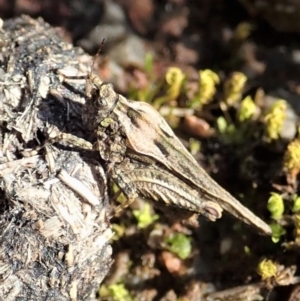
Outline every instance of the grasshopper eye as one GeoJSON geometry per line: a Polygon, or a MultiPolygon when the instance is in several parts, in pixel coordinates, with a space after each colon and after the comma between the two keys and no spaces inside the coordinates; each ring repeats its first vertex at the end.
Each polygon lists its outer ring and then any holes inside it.
{"type": "Polygon", "coordinates": [[[209,220],[214,221],[217,219],[221,218],[223,209],[216,203],[208,201],[209,202],[206,202],[203,208],[203,215],[207,217],[209,220]]]}
{"type": "Polygon", "coordinates": [[[107,106],[108,104],[105,98],[99,97],[98,97],[95,102],[96,103],[96,107],[100,109],[107,106]]]}
{"type": "Polygon", "coordinates": [[[104,99],[108,98],[113,94],[115,94],[115,92],[112,84],[110,83],[108,83],[104,82],[104,84],[103,82],[99,88],[99,98],[103,98],[104,99]]]}
{"type": "Polygon", "coordinates": [[[98,94],[96,98],[95,99],[95,104],[97,108],[102,109],[106,107],[109,108],[114,106],[118,98],[116,92],[115,92],[112,84],[110,83],[102,83],[98,88],[98,94]]]}

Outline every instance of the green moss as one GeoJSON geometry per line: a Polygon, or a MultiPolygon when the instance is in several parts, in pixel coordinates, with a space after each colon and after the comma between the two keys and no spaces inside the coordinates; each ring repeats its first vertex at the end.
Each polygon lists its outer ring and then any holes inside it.
{"type": "Polygon", "coordinates": [[[134,300],[127,289],[126,289],[124,284],[122,283],[118,283],[120,284],[113,284],[108,286],[104,285],[101,286],[99,290],[99,295],[100,293],[101,300],[105,298],[105,299],[109,299],[113,301],[132,301],[134,300]]]}
{"type": "Polygon", "coordinates": [[[177,234],[172,234],[165,239],[165,243],[167,244],[169,250],[180,258],[184,260],[184,259],[188,258],[192,250],[191,239],[185,235],[181,233],[175,233],[177,234]]]}
{"type": "Polygon", "coordinates": [[[271,217],[276,220],[277,220],[281,219],[284,212],[284,204],[282,196],[277,193],[271,192],[271,197],[269,198],[267,207],[271,214],[271,217]]]}
{"type": "Polygon", "coordinates": [[[137,220],[138,222],[138,227],[142,229],[147,227],[150,225],[159,218],[159,216],[151,212],[151,208],[149,204],[147,203],[143,206],[145,207],[141,210],[133,210],[133,214],[137,220]]]}

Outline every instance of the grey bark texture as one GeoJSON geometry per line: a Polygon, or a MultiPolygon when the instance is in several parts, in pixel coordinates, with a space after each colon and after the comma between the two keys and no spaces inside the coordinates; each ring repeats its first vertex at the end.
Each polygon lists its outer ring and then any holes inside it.
{"type": "Polygon", "coordinates": [[[24,156],[28,151],[61,131],[88,139],[88,134],[81,124],[81,110],[85,100],[85,79],[92,63],[92,59],[81,50],[63,41],[56,29],[52,28],[41,19],[36,20],[24,16],[3,22],[0,34],[0,164],[0,300],[93,300],[101,282],[111,266],[111,247],[108,242],[113,234],[106,219],[106,211],[108,206],[106,178],[97,154],[59,145],[46,147],[37,154],[24,156]]]}

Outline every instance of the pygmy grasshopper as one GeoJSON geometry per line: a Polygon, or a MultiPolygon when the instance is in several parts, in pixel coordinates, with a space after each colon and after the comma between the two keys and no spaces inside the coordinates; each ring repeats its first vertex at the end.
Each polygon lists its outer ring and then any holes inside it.
{"type": "Polygon", "coordinates": [[[200,166],[175,135],[167,123],[153,107],[146,103],[128,100],[114,91],[112,84],[103,82],[95,75],[91,75],[86,87],[86,102],[82,115],[84,125],[96,134],[97,139],[94,145],[80,138],[67,134],[61,134],[47,143],[62,141],[87,149],[99,151],[100,157],[106,162],[108,175],[118,186],[127,198],[127,202],[117,208],[122,209],[126,207],[140,195],[197,213],[205,216],[212,221],[221,217],[224,210],[246,223],[256,227],[265,234],[271,234],[271,228],[258,217],[245,207],[230,194],[217,184],[200,166]]]}

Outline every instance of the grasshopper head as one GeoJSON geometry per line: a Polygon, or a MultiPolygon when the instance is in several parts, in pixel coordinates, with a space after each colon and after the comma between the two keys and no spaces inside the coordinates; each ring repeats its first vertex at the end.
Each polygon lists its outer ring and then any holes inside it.
{"type": "Polygon", "coordinates": [[[101,122],[111,114],[117,103],[119,99],[118,94],[114,90],[113,85],[110,83],[102,82],[97,76],[93,75],[87,83],[86,88],[86,93],[87,97],[85,106],[84,106],[82,115],[85,126],[90,130],[95,130],[101,122]]]}

